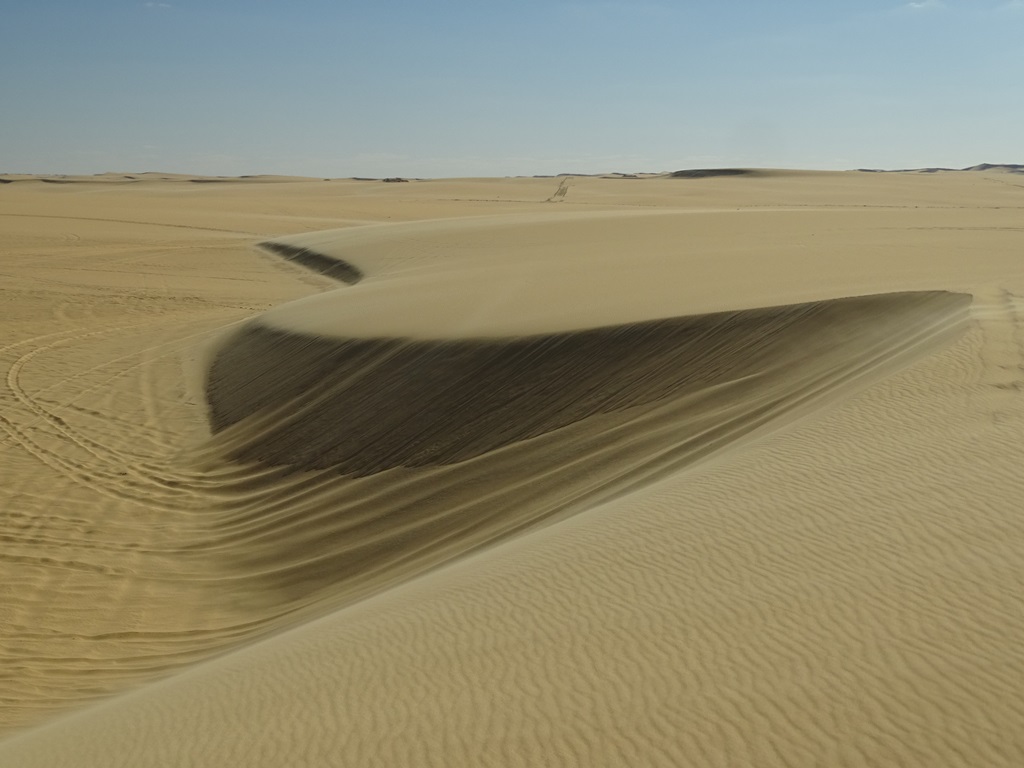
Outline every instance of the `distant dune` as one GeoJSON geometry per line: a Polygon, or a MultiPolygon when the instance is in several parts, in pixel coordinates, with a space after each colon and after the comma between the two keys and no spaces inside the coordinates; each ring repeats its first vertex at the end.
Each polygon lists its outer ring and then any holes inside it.
{"type": "Polygon", "coordinates": [[[992,164],[984,163],[963,169],[970,171],[983,171],[998,170],[1016,173],[1024,173],[1024,165],[1018,164],[992,164]]]}
{"type": "Polygon", "coordinates": [[[673,172],[669,175],[673,178],[705,178],[727,176],[753,176],[758,175],[756,170],[752,169],[738,168],[720,168],[718,169],[701,169],[681,170],[673,172]]]}
{"type": "MultiPolygon", "coordinates": [[[[200,184],[234,182],[261,183],[285,183],[321,181],[332,181],[332,179],[268,174],[229,176],[213,176],[148,171],[127,174],[110,172],[92,175],[38,174],[0,174],[0,184],[15,181],[29,181],[66,184],[75,183],[123,183],[135,181],[176,181],[200,184]]],[[[533,175],[531,179],[552,179],[570,177],[620,179],[653,179],[666,177],[688,179],[744,176],[749,177],[810,176],[831,174],[835,171],[813,171],[792,169],[724,167],[685,169],[665,173],[644,171],[600,173],[563,173],[533,175]]],[[[983,163],[961,169],[934,167],[891,169],[857,168],[857,172],[876,173],[933,173],[963,171],[1024,173],[1024,164],[997,164],[983,163]]],[[[394,176],[385,178],[375,177],[351,177],[346,181],[379,182],[404,182],[425,180],[394,176]]]]}
{"type": "Polygon", "coordinates": [[[1018,166],[984,165],[952,173],[697,169],[666,174],[434,180],[407,184],[280,177],[221,178],[155,173],[68,177],[7,176],[1,192],[0,414],[1,766],[38,767],[361,765],[470,766],[1021,766],[1024,664],[1021,600],[1024,384],[1024,280],[1020,267],[1018,166]]]}
{"type": "Polygon", "coordinates": [[[992,164],[984,163],[977,165],[968,167],[961,169],[957,169],[942,167],[931,167],[910,169],[890,170],[887,171],[879,169],[858,169],[864,172],[914,173],[933,173],[966,171],[970,172],[981,171],[1002,171],[1016,173],[1024,173],[1024,165],[1014,164],[992,164]]]}

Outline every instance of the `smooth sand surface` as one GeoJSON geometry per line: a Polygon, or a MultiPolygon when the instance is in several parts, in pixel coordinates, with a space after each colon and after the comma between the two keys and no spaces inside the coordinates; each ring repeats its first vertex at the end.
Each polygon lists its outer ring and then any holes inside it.
{"type": "Polygon", "coordinates": [[[1022,766],[1024,758],[1024,252],[1024,179],[1002,169],[937,174],[770,172],[665,176],[380,181],[193,177],[157,173],[44,178],[6,176],[0,188],[0,682],[0,766],[429,766],[1022,766]]]}

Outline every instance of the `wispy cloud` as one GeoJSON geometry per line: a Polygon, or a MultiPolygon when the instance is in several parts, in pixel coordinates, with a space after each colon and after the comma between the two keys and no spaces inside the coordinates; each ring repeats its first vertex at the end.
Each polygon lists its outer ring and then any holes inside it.
{"type": "Polygon", "coordinates": [[[946,3],[942,0],[921,0],[908,2],[905,7],[911,10],[920,11],[939,9],[945,7],[946,3]]]}

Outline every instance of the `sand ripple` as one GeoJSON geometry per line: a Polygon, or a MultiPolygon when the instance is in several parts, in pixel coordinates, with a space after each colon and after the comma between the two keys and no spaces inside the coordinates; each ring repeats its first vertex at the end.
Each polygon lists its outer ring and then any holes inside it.
{"type": "MultiPolygon", "coordinates": [[[[498,185],[509,198],[535,194],[538,211],[527,215],[375,226],[289,237],[270,256],[250,249],[273,228],[313,229],[361,222],[335,216],[343,183],[291,184],[320,215],[300,222],[274,192],[258,217],[240,210],[260,198],[260,184],[133,185],[6,184],[3,336],[0,340],[0,718],[6,728],[42,724],[0,742],[2,766],[210,765],[537,765],[1020,766],[1022,721],[1020,439],[1024,425],[1024,291],[1019,278],[1018,187],[917,176],[833,175],[699,180],[702,210],[581,214],[572,206],[608,206],[610,185],[634,203],[691,200],[693,185],[676,179],[580,179],[551,207],[554,180],[474,182],[472,195],[498,185]],[[221,212],[171,203],[173,197],[229,206],[221,212]],[[948,206],[950,183],[973,205],[948,206]],[[322,276],[341,260],[341,287],[322,276]],[[74,200],[66,218],[53,201],[74,200]]],[[[458,185],[416,183],[361,199],[367,211],[444,216],[458,185]],[[433,209],[401,201],[434,194],[433,209]]]]}

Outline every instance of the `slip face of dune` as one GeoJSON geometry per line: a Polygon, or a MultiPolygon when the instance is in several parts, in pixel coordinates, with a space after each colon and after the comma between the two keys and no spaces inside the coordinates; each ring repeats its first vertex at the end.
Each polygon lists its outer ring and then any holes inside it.
{"type": "MultiPolygon", "coordinates": [[[[525,439],[534,438],[595,415],[610,414],[721,390],[745,392],[777,385],[773,378],[805,378],[827,387],[828,377],[842,381],[845,369],[869,368],[923,340],[946,340],[951,329],[964,322],[971,297],[936,293],[852,298],[775,308],[642,322],[627,325],[519,338],[422,341],[397,338],[332,338],[292,332],[253,321],[224,342],[212,362],[206,390],[213,432],[220,432],[249,418],[255,421],[252,441],[233,434],[232,456],[239,460],[363,475],[398,467],[419,467],[460,462],[525,439]]],[[[351,297],[339,291],[332,300],[346,304],[351,297]]],[[[795,396],[802,388],[786,383],[795,396]]]]}
{"type": "Polygon", "coordinates": [[[956,173],[810,173],[769,171],[727,176],[368,181],[259,178],[202,183],[170,174],[112,174],[99,178],[9,178],[0,213],[0,584],[0,766],[449,765],[970,767],[1024,765],[1021,471],[1024,456],[1024,273],[1020,268],[1022,189],[1007,168],[956,173]]]}
{"type": "MultiPolygon", "coordinates": [[[[214,439],[203,452],[204,461],[227,461],[253,471],[223,483],[217,517],[231,543],[222,547],[221,560],[270,594],[279,589],[292,600],[328,595],[337,601],[363,595],[552,519],[559,519],[669,475],[764,426],[854,389],[945,343],[965,326],[970,296],[923,292],[851,298],[782,307],[668,319],[529,337],[442,340],[316,337],[253,321],[223,341],[212,360],[206,388],[214,439]]],[[[475,303],[489,301],[484,291],[467,298],[463,311],[475,317],[475,303]]],[[[324,296],[344,304],[355,289],[343,289],[324,296]]]]}

